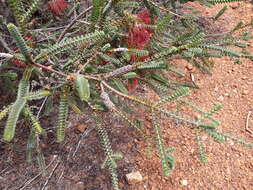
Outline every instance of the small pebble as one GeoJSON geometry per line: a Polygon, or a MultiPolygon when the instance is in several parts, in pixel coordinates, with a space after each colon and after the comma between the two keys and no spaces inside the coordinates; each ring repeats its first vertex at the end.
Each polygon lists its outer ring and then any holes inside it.
{"type": "Polygon", "coordinates": [[[128,183],[131,184],[135,184],[140,182],[144,179],[143,178],[140,172],[138,171],[134,171],[136,172],[133,172],[126,174],[126,178],[128,183]]]}
{"type": "Polygon", "coordinates": [[[83,124],[78,124],[76,127],[76,128],[79,132],[83,132],[87,129],[87,125],[83,124]]]}
{"type": "Polygon", "coordinates": [[[187,70],[193,70],[193,66],[190,64],[189,64],[186,66],[187,70]]]}
{"type": "Polygon", "coordinates": [[[242,95],[248,95],[249,91],[248,90],[244,90],[242,93],[242,95]]]}
{"type": "Polygon", "coordinates": [[[180,181],[181,185],[186,186],[188,185],[188,181],[184,179],[180,181]]]}
{"type": "Polygon", "coordinates": [[[220,96],[216,99],[219,101],[223,101],[224,99],[224,97],[222,96],[220,96]]]}

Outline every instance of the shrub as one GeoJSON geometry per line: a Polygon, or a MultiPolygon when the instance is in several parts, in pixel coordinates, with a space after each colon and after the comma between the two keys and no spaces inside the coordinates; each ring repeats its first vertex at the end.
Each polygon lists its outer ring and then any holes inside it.
{"type": "MultiPolygon", "coordinates": [[[[246,33],[236,37],[232,34],[240,28],[252,26],[252,22],[246,24],[240,23],[232,30],[222,35],[210,34],[198,25],[198,19],[190,13],[177,13],[176,1],[169,3],[156,3],[150,0],[132,1],[108,0],[109,1],[95,0],[91,1],[93,6],[83,11],[80,5],[68,5],[66,1],[51,0],[48,4],[48,8],[54,15],[44,10],[40,0],[30,0],[30,8],[25,1],[9,0],[8,4],[13,13],[16,25],[11,23],[7,24],[1,19],[1,33],[11,36],[15,43],[7,42],[7,50],[12,49],[9,53],[1,53],[0,56],[4,59],[0,66],[1,83],[11,78],[16,72],[3,68],[7,65],[13,65],[21,69],[22,75],[17,88],[17,96],[15,101],[1,110],[0,119],[7,118],[3,139],[9,143],[15,136],[15,130],[18,119],[22,116],[31,121],[32,125],[30,135],[28,139],[28,160],[31,160],[32,152],[37,152],[39,163],[43,166],[43,155],[38,148],[39,137],[46,134],[30,105],[36,101],[42,104],[40,110],[45,110],[44,105],[54,97],[59,99],[56,141],[60,143],[64,140],[66,123],[70,108],[77,114],[81,114],[90,109],[93,113],[92,117],[96,122],[101,144],[105,152],[105,160],[102,167],[107,167],[111,174],[113,189],[119,189],[116,169],[117,165],[115,159],[123,157],[113,152],[108,136],[101,119],[101,114],[111,112],[119,116],[142,135],[144,139],[150,139],[138,124],[138,121],[129,117],[128,113],[124,112],[123,106],[131,105],[118,105],[116,99],[124,99],[135,103],[135,106],[143,106],[151,113],[157,145],[163,168],[164,175],[168,176],[174,166],[175,159],[170,152],[171,148],[165,147],[159,125],[162,115],[173,120],[179,121],[194,130],[201,160],[206,161],[204,150],[200,137],[201,133],[206,133],[218,141],[223,142],[228,137],[247,145],[251,145],[239,139],[218,131],[219,121],[212,116],[217,111],[221,108],[221,104],[215,106],[207,113],[182,97],[189,95],[189,88],[199,88],[194,82],[180,82],[165,75],[165,71],[179,77],[184,77],[184,74],[178,71],[172,61],[174,59],[184,59],[205,72],[210,73],[208,63],[212,57],[228,56],[238,58],[244,57],[252,59],[253,55],[231,51],[227,46],[238,46],[245,52],[247,45],[246,41],[253,37],[246,33]],[[50,33],[50,37],[41,40],[40,33],[33,29],[27,24],[35,14],[45,18],[51,16],[51,22],[36,23],[37,27],[43,31],[43,26],[59,28],[59,16],[66,18],[71,15],[74,9],[82,12],[60,31],[54,30],[50,33]],[[131,95],[131,91],[135,90],[138,85],[145,85],[151,89],[161,98],[157,101],[152,101],[131,95]],[[198,119],[178,112],[164,108],[165,103],[172,101],[180,105],[187,106],[201,114],[198,119]],[[88,14],[89,23],[85,21],[85,26],[75,22],[88,14]],[[31,90],[31,82],[35,80],[39,85],[40,89],[36,91],[31,90]]],[[[200,1],[209,5],[218,3],[229,2],[226,0],[200,1]]],[[[227,8],[223,8],[213,19],[218,19],[227,8]]],[[[15,76],[12,80],[17,81],[19,77],[15,76]]],[[[187,2],[179,1],[183,4],[187,2]]]]}

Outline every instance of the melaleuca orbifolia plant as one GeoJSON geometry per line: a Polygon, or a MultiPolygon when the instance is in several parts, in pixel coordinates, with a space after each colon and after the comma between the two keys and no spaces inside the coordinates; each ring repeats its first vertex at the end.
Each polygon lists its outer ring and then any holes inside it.
{"type": "MultiPolygon", "coordinates": [[[[117,165],[115,160],[122,156],[113,152],[100,115],[106,112],[111,112],[119,116],[139,132],[145,139],[149,139],[135,120],[122,110],[122,106],[112,100],[123,99],[133,102],[135,106],[143,106],[151,113],[155,139],[160,156],[165,176],[169,176],[175,160],[167,147],[165,147],[159,124],[161,120],[161,115],[176,121],[181,121],[187,127],[191,127],[196,135],[196,141],[199,146],[200,159],[206,161],[205,151],[201,141],[200,135],[205,132],[217,141],[223,142],[228,137],[247,145],[251,145],[241,140],[216,130],[220,122],[212,116],[222,105],[216,105],[211,111],[206,112],[189,102],[184,96],[189,95],[189,88],[199,88],[192,82],[181,82],[169,77],[171,72],[179,77],[184,77],[183,73],[177,71],[173,64],[173,59],[184,59],[205,72],[209,72],[209,66],[210,58],[226,56],[252,59],[253,55],[247,54],[248,39],[252,38],[251,34],[245,33],[240,36],[233,36],[234,32],[245,27],[252,27],[252,21],[245,24],[241,22],[230,31],[223,34],[213,34],[207,33],[199,25],[198,19],[190,13],[181,13],[178,9],[184,6],[185,1],[159,1],[145,0],[141,1],[105,0],[92,0],[92,7],[85,9],[81,6],[73,5],[65,1],[53,0],[49,2],[49,9],[46,11],[41,0],[24,1],[16,0],[7,0],[8,5],[12,12],[16,23],[7,23],[5,18],[1,16],[1,34],[9,36],[14,40],[4,42],[5,52],[0,53],[1,62],[0,69],[0,78],[11,77],[10,72],[15,74],[14,70],[9,70],[7,66],[13,64],[23,72],[22,77],[17,88],[17,94],[15,102],[1,109],[0,119],[7,117],[6,125],[4,129],[3,140],[9,142],[13,140],[18,119],[24,117],[31,121],[32,125],[27,148],[29,161],[33,152],[37,152],[39,163],[43,166],[43,155],[38,148],[39,136],[46,134],[31,106],[31,101],[44,100],[39,110],[43,110],[45,105],[54,97],[59,97],[59,109],[56,133],[56,141],[60,143],[64,140],[66,123],[70,108],[76,113],[81,114],[89,109],[93,112],[92,116],[97,124],[97,129],[102,146],[105,152],[105,160],[103,164],[111,173],[112,183],[115,190],[119,189],[116,169],[117,165]],[[139,85],[145,85],[154,91],[160,97],[160,101],[152,101],[132,95],[129,92],[134,90],[139,85]],[[187,106],[199,113],[200,117],[196,118],[165,108],[166,103],[173,101],[182,106],[187,106]],[[35,23],[38,29],[31,29],[30,21],[35,16],[34,12],[44,12],[51,18],[50,22],[35,23]],[[57,25],[60,21],[53,17],[71,15],[74,9],[79,13],[76,18],[71,19],[69,24],[63,27],[57,25]],[[233,45],[240,47],[244,53],[235,52],[225,47],[233,45]],[[30,89],[31,83],[35,79],[41,88],[35,91],[30,89]]],[[[230,0],[201,0],[202,3],[209,5],[226,2],[230,0]]],[[[212,19],[217,20],[225,12],[226,6],[212,19]]],[[[128,104],[124,106],[132,107],[128,104]]],[[[18,79],[14,77],[14,81],[18,79]]]]}

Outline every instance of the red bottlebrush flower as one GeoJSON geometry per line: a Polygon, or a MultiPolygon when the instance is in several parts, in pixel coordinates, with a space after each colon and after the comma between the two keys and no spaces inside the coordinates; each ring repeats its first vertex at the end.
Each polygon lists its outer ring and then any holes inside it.
{"type": "Polygon", "coordinates": [[[20,61],[16,59],[14,59],[12,63],[17,66],[20,67],[24,67],[26,65],[20,61]]]}
{"type": "Polygon", "coordinates": [[[51,12],[56,15],[60,15],[62,13],[67,9],[68,5],[68,3],[64,0],[52,0],[48,2],[48,7],[51,12]]]}
{"type": "Polygon", "coordinates": [[[150,12],[146,9],[143,10],[139,12],[138,11],[137,17],[139,20],[145,24],[151,24],[151,17],[150,12]]]}
{"type": "Polygon", "coordinates": [[[128,91],[132,91],[136,89],[138,85],[138,80],[135,78],[131,78],[133,79],[129,79],[129,82],[127,87],[128,91]]]}
{"type": "Polygon", "coordinates": [[[151,37],[151,35],[146,28],[147,27],[139,26],[135,26],[129,31],[127,41],[129,49],[130,48],[132,48],[143,49],[145,46],[149,41],[151,37]]]}
{"type": "MultiPolygon", "coordinates": [[[[136,15],[138,20],[140,24],[137,24],[135,25],[131,28],[130,29],[128,33],[127,42],[128,48],[144,49],[144,48],[150,40],[151,37],[153,33],[153,31],[143,25],[144,24],[151,24],[151,20],[149,11],[146,9],[145,9],[141,11],[136,15]]],[[[138,80],[135,78],[131,79],[130,79],[127,87],[128,91],[132,91],[136,89],[138,85],[138,80]]],[[[136,56],[135,54],[131,54],[131,62],[135,62],[136,60],[136,56]]],[[[144,56],[140,58],[141,61],[145,61],[149,56],[144,56]]]]}
{"type": "Polygon", "coordinates": [[[25,39],[30,40],[34,39],[33,38],[30,34],[29,36],[26,36],[25,39]]]}
{"type": "MultiPolygon", "coordinates": [[[[153,31],[146,27],[142,25],[134,25],[129,31],[127,39],[128,47],[131,48],[143,49],[145,46],[149,41],[153,32],[153,31]]],[[[138,20],[142,23],[145,24],[151,24],[151,20],[149,11],[146,9],[145,9],[141,11],[136,15],[138,20]]]]}
{"type": "Polygon", "coordinates": [[[108,64],[110,62],[106,60],[101,60],[101,64],[104,65],[108,64]]]}

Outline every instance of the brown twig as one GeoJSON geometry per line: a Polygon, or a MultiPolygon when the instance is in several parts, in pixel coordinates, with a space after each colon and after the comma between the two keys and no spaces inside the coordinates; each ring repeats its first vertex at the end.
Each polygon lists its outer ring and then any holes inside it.
{"type": "Polygon", "coordinates": [[[85,137],[94,129],[96,128],[94,126],[88,129],[84,132],[82,134],[74,151],[72,155],[73,158],[75,156],[77,152],[80,147],[81,142],[83,139],[85,137]]]}
{"type": "Polygon", "coordinates": [[[41,190],[44,190],[46,187],[53,174],[59,165],[60,164],[60,160],[58,160],[58,161],[52,170],[52,171],[49,176],[42,188],[41,190]]]}
{"type": "Polygon", "coordinates": [[[89,10],[91,10],[93,6],[91,6],[85,10],[81,13],[75,18],[70,22],[70,23],[63,31],[60,35],[57,41],[55,42],[58,43],[64,38],[64,37],[68,29],[72,27],[75,23],[76,21],[89,12],[89,10]]]}
{"type": "Polygon", "coordinates": [[[64,77],[67,77],[67,75],[61,72],[55,70],[47,66],[41,65],[43,64],[35,63],[34,64],[34,65],[40,68],[53,72],[64,77]]]}
{"type": "Polygon", "coordinates": [[[153,5],[153,6],[158,8],[159,9],[163,11],[168,12],[174,15],[175,16],[179,17],[180,18],[184,18],[184,16],[178,14],[171,11],[170,10],[163,7],[161,7],[152,1],[150,0],[148,0],[149,3],[153,5]]]}
{"type": "MultiPolygon", "coordinates": [[[[19,187],[15,190],[23,190],[24,189],[35,180],[44,172],[40,172],[40,173],[36,175],[36,176],[31,179],[27,181],[19,187]]],[[[47,165],[45,169],[49,168],[56,159],[58,156],[55,156],[51,162],[47,165]]]]}
{"type": "Polygon", "coordinates": [[[8,52],[12,52],[12,51],[8,46],[7,44],[1,36],[0,37],[0,45],[1,43],[3,48],[4,47],[8,52]]]}
{"type": "Polygon", "coordinates": [[[250,133],[252,135],[253,135],[253,131],[250,129],[249,128],[249,119],[252,112],[250,111],[249,111],[247,116],[246,123],[246,128],[245,126],[246,131],[250,133]]]}
{"type": "Polygon", "coordinates": [[[139,103],[148,107],[151,107],[155,109],[159,109],[158,107],[154,107],[156,106],[151,102],[150,102],[147,100],[144,101],[136,97],[130,96],[122,93],[115,89],[109,85],[104,81],[101,81],[101,84],[99,84],[107,88],[114,93],[119,96],[126,98],[126,99],[134,101],[139,103]]]}
{"type": "Polygon", "coordinates": [[[83,71],[85,67],[95,59],[98,53],[99,52],[95,52],[93,56],[88,59],[85,64],[81,66],[81,67],[78,71],[77,73],[79,74],[82,70],[83,71]]]}

